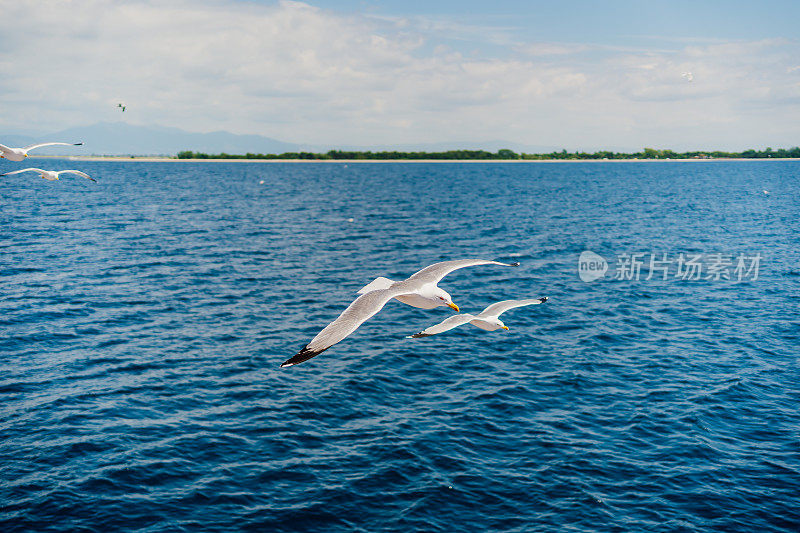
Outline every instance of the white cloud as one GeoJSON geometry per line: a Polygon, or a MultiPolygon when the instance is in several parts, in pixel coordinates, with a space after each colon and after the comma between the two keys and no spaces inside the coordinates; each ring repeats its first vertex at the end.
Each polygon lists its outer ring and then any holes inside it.
{"type": "Polygon", "coordinates": [[[528,43],[517,47],[518,51],[526,55],[534,57],[541,56],[561,56],[574,54],[587,51],[592,49],[592,47],[584,44],[562,43],[557,43],[537,42],[535,43],[528,43]]]}
{"type": "Polygon", "coordinates": [[[782,40],[706,44],[694,42],[678,50],[626,49],[580,43],[510,42],[497,27],[474,39],[480,54],[453,51],[446,42],[481,35],[481,28],[414,18],[398,19],[339,14],[294,1],[268,6],[250,3],[178,0],[169,2],[91,0],[79,2],[39,1],[0,2],[6,23],[0,45],[9,55],[0,57],[0,126],[9,129],[27,128],[42,131],[123,118],[116,106],[119,101],[127,103],[125,121],[173,126],[195,131],[227,130],[239,133],[258,133],[289,141],[330,145],[505,139],[523,143],[586,148],[647,145],[737,147],[755,143],[794,144],[800,110],[797,68],[798,42],[782,40]],[[680,73],[691,71],[695,80],[688,84],[680,73]]]}

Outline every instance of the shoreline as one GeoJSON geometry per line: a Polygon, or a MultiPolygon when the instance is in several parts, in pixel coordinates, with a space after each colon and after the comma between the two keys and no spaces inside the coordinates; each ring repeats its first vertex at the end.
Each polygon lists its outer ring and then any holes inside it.
{"type": "Polygon", "coordinates": [[[220,163],[319,163],[331,164],[340,163],[346,164],[355,163],[499,163],[628,163],[651,162],[709,162],[732,161],[800,161],[800,158],[699,158],[677,159],[570,159],[515,159],[499,160],[495,159],[475,160],[443,159],[278,159],[228,159],[196,158],[179,159],[175,157],[151,156],[67,156],[31,155],[28,159],[64,159],[72,161],[134,162],[197,162],[220,163]]]}

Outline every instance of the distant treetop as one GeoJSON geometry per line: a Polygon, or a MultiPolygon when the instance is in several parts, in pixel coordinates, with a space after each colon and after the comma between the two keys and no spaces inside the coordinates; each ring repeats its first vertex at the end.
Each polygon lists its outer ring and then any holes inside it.
{"type": "Polygon", "coordinates": [[[177,159],[263,159],[310,160],[586,160],[651,159],[701,159],[750,158],[754,159],[775,158],[800,158],[800,146],[788,149],[746,150],[742,152],[702,151],[677,152],[667,149],[659,150],[652,148],[644,148],[641,152],[629,153],[608,151],[586,152],[569,152],[565,151],[535,154],[517,153],[508,149],[501,149],[494,153],[483,150],[451,150],[442,152],[358,151],[331,150],[325,153],[299,152],[289,152],[278,154],[247,153],[243,154],[208,154],[200,152],[182,151],[177,154],[177,159]]]}

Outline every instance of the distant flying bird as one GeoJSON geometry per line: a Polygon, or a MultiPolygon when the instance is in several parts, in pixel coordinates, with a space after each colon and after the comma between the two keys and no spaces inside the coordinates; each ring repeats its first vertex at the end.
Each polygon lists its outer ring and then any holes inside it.
{"type": "Polygon", "coordinates": [[[48,171],[37,168],[28,168],[20,170],[14,171],[2,174],[0,176],[6,176],[30,171],[39,173],[44,180],[53,181],[59,180],[59,175],[66,173],[75,174],[86,178],[96,183],[96,180],[85,173],[77,170],[48,171]]]}
{"type": "Polygon", "coordinates": [[[500,315],[509,310],[518,307],[541,304],[548,300],[547,296],[543,298],[519,300],[508,300],[495,303],[489,306],[477,315],[465,314],[454,315],[437,324],[407,338],[417,338],[430,336],[438,334],[468,323],[486,331],[494,331],[499,329],[510,330],[499,318],[500,315]]]}
{"type": "Polygon", "coordinates": [[[27,152],[33,149],[46,146],[58,145],[71,146],[79,146],[83,144],[82,142],[78,143],[69,143],[54,142],[50,143],[45,143],[35,144],[22,148],[10,148],[1,144],[0,145],[0,158],[5,158],[11,161],[19,162],[28,157],[27,152]]]}
{"type": "Polygon", "coordinates": [[[382,277],[377,278],[359,291],[359,296],[331,323],[322,330],[297,354],[283,363],[280,367],[287,367],[301,363],[321,353],[353,333],[361,324],[381,310],[393,298],[407,305],[423,309],[432,309],[439,306],[447,306],[458,312],[459,308],[453,302],[451,296],[437,285],[446,275],[458,269],[471,266],[484,265],[519,266],[519,262],[510,264],[487,260],[474,260],[467,259],[440,262],[429,266],[417,272],[405,280],[395,281],[382,277]]]}
{"type": "Polygon", "coordinates": [[[690,72],[684,72],[680,75],[689,82],[692,82],[693,80],[693,74],[690,72]]]}
{"type": "Polygon", "coordinates": [[[766,195],[770,194],[769,193],[767,190],[763,190],[763,194],[766,195]]]}
{"type": "Polygon", "coordinates": [[[117,107],[120,108],[121,108],[122,112],[125,112],[126,108],[122,103],[118,103],[117,107]]]}

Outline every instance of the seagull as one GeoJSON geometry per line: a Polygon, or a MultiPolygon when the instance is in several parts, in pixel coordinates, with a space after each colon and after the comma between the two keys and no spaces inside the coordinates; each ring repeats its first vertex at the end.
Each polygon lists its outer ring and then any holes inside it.
{"type": "Polygon", "coordinates": [[[684,72],[680,75],[689,82],[692,82],[693,80],[693,74],[690,72],[684,72]]]}
{"type": "Polygon", "coordinates": [[[459,308],[453,302],[451,296],[437,285],[446,275],[456,270],[471,266],[484,265],[519,266],[519,263],[505,263],[489,260],[466,259],[441,262],[428,266],[402,281],[393,281],[387,278],[380,277],[358,291],[359,296],[332,322],[321,331],[293,357],[282,363],[280,367],[287,367],[301,363],[316,356],[342,340],[355,331],[361,324],[381,310],[388,301],[394,298],[407,305],[424,309],[432,309],[439,306],[447,306],[458,312],[459,308]]]}
{"type": "Polygon", "coordinates": [[[126,109],[126,105],[125,107],[122,103],[118,103],[117,107],[120,108],[121,108],[122,112],[124,113],[126,109]]]}
{"type": "Polygon", "coordinates": [[[83,144],[82,142],[78,143],[69,143],[54,142],[50,143],[45,143],[35,144],[22,148],[10,148],[4,145],[0,144],[0,158],[5,158],[11,161],[19,162],[28,157],[27,152],[33,149],[46,146],[58,145],[71,146],[79,146],[83,144]]]}
{"type": "Polygon", "coordinates": [[[547,296],[542,298],[519,300],[507,300],[495,303],[489,306],[477,315],[465,314],[454,315],[437,324],[406,338],[417,338],[430,336],[439,334],[467,323],[470,323],[477,327],[486,331],[494,331],[499,329],[510,330],[499,318],[501,314],[511,309],[518,307],[541,304],[548,300],[547,296]]]}
{"type": "Polygon", "coordinates": [[[59,180],[59,175],[66,173],[75,174],[86,178],[92,181],[96,182],[96,180],[85,173],[77,170],[48,171],[37,168],[27,168],[20,170],[14,171],[2,174],[0,176],[4,176],[16,174],[31,171],[40,173],[41,177],[46,180],[51,181],[59,180]]]}

